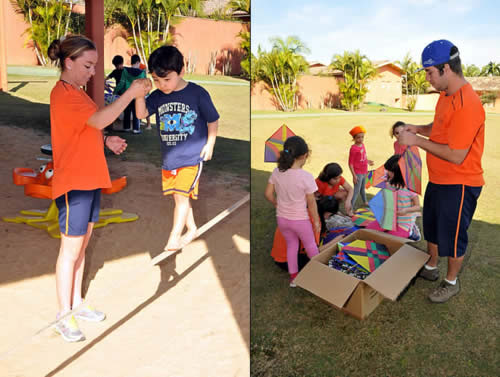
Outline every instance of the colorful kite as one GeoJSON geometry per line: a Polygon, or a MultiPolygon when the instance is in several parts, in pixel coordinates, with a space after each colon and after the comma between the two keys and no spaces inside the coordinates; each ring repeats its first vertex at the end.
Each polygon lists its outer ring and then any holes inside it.
{"type": "Polygon", "coordinates": [[[368,171],[365,188],[368,188],[372,186],[381,188],[385,188],[387,175],[384,167],[383,165],[378,168],[377,169],[368,171]],[[379,187],[379,185],[383,185],[385,187],[379,187]]]}
{"type": "Polygon", "coordinates": [[[368,224],[376,219],[373,213],[370,209],[365,208],[361,208],[357,210],[356,210],[352,218],[353,223],[357,226],[364,227],[368,225],[368,224]]]}
{"type": "Polygon", "coordinates": [[[266,140],[265,145],[265,158],[264,162],[277,162],[281,151],[283,150],[283,146],[286,140],[287,139],[292,136],[295,136],[295,133],[288,128],[284,123],[271,137],[266,140]]]}
{"type": "Polygon", "coordinates": [[[376,243],[376,242],[368,240],[356,240],[348,244],[339,243],[342,252],[346,254],[356,262],[368,271],[372,272],[391,256],[385,245],[376,243]]]}
{"type": "Polygon", "coordinates": [[[397,222],[397,191],[393,191],[389,189],[382,189],[369,201],[369,206],[375,216],[376,219],[382,228],[388,230],[396,230],[397,222]]]}
{"type": "Polygon", "coordinates": [[[399,166],[407,188],[412,191],[420,195],[421,195],[422,167],[422,163],[417,146],[409,146],[402,155],[399,161],[399,166]]]}

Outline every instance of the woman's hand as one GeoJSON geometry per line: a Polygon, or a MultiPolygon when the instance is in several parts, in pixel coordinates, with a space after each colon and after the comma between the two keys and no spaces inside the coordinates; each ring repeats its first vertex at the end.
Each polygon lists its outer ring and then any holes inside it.
{"type": "Polygon", "coordinates": [[[122,153],[126,149],[127,145],[126,140],[118,136],[107,136],[105,140],[105,146],[116,154],[118,155],[122,153]]]}

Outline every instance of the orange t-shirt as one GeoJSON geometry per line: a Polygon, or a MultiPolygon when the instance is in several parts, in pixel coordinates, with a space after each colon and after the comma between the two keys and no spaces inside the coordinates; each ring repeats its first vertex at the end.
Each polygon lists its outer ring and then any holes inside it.
{"type": "Polygon", "coordinates": [[[54,173],[52,183],[52,198],[56,198],[71,190],[90,190],[111,187],[111,183],[105,157],[102,131],[87,125],[87,120],[98,110],[97,106],[87,94],[62,81],[58,81],[52,91],[50,97],[51,138],[54,167],[54,173]]]}
{"type": "Polygon", "coordinates": [[[484,185],[483,172],[481,162],[484,146],[484,132],[485,112],[480,100],[471,85],[467,83],[451,96],[447,96],[442,92],[437,103],[434,120],[430,136],[431,141],[441,144],[446,144],[452,149],[470,149],[462,164],[458,165],[444,160],[427,152],[427,163],[429,174],[429,181],[436,184],[462,184],[475,187],[484,185]]]}
{"type": "Polygon", "coordinates": [[[339,181],[336,185],[332,186],[327,182],[322,181],[318,178],[315,180],[318,187],[318,192],[323,196],[331,196],[335,195],[338,191],[340,187],[340,186],[345,184],[345,179],[341,176],[339,181]]]}

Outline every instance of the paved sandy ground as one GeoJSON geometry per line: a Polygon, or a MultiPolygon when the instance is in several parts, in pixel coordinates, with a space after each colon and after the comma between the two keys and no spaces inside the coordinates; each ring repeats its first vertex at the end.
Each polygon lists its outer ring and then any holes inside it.
{"type": "MultiPolygon", "coordinates": [[[[112,195],[103,195],[101,208],[118,208],[140,215],[139,221],[123,224],[113,224],[95,230],[88,249],[84,286],[88,302],[108,315],[107,319],[99,324],[79,321],[86,338],[85,342],[67,343],[51,329],[32,335],[55,319],[56,303],[54,270],[60,241],[52,238],[44,231],[22,224],[11,224],[0,221],[0,360],[0,376],[93,376],[249,376],[249,203],[245,204],[180,252],[168,258],[158,266],[150,266],[150,259],[162,252],[170,229],[173,206],[172,199],[160,196],[160,171],[152,165],[109,159],[112,179],[127,174],[128,186],[122,191],[112,195]]],[[[13,217],[22,209],[46,209],[50,201],[23,196],[23,187],[12,184],[11,173],[13,167],[39,168],[40,145],[50,142],[48,135],[38,135],[34,131],[0,126],[0,215],[13,217]]],[[[215,177],[204,174],[200,187],[200,200],[193,205],[199,227],[248,193],[242,189],[249,184],[246,179],[219,174],[215,177]]]]}

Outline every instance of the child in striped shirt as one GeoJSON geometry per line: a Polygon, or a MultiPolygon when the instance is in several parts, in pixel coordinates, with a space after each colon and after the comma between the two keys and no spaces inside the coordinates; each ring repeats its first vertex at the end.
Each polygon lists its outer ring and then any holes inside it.
{"type": "MultiPolygon", "coordinates": [[[[395,230],[388,232],[393,235],[405,238],[409,238],[411,231],[415,224],[415,220],[420,210],[420,205],[419,198],[417,194],[405,188],[405,183],[398,163],[401,156],[397,154],[391,157],[385,162],[384,167],[387,172],[387,180],[397,192],[397,226],[395,230]]],[[[368,228],[387,232],[387,231],[380,227],[380,226],[376,220],[366,226],[368,228]]]]}

